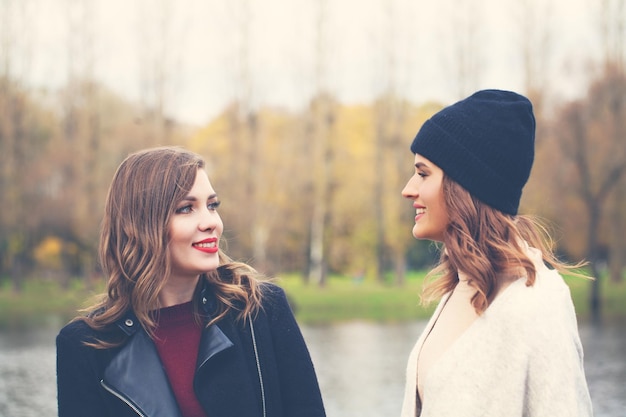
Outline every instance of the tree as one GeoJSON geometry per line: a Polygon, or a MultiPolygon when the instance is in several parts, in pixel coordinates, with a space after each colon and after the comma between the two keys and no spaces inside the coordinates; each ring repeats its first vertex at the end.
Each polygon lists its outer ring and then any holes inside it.
{"type": "MultiPolygon", "coordinates": [[[[519,42],[521,51],[525,92],[533,104],[535,116],[540,120],[543,116],[545,96],[549,90],[549,71],[552,46],[551,26],[552,6],[551,2],[538,2],[530,0],[523,0],[517,3],[519,10],[514,16],[515,22],[519,27],[519,42]]],[[[542,122],[537,124],[541,126],[542,122]]]]}
{"type": "Polygon", "coordinates": [[[67,45],[67,82],[62,94],[63,114],[63,142],[60,147],[65,151],[58,156],[64,161],[65,186],[68,191],[65,197],[71,216],[68,220],[68,226],[71,231],[71,239],[76,245],[80,260],[78,270],[72,271],[88,278],[94,275],[96,270],[95,256],[98,228],[85,227],[86,224],[93,224],[99,222],[99,208],[97,180],[101,139],[100,122],[101,116],[98,107],[97,88],[94,71],[96,63],[95,36],[95,11],[91,2],[80,0],[66,0],[67,11],[66,37],[67,45]]]}
{"type": "Polygon", "coordinates": [[[482,32],[480,23],[485,21],[482,12],[481,3],[470,0],[463,0],[453,3],[450,13],[451,34],[453,35],[450,67],[453,72],[450,78],[457,85],[453,86],[455,94],[459,97],[465,97],[475,91],[480,82],[480,76],[483,69],[482,64],[481,47],[484,43],[482,37],[482,32]]]}
{"type": "Polygon", "coordinates": [[[308,261],[306,271],[307,280],[321,286],[325,285],[328,269],[328,259],[329,245],[332,240],[329,236],[329,230],[332,202],[333,198],[332,175],[334,156],[332,136],[336,118],[336,104],[329,94],[327,85],[328,59],[328,47],[326,36],[327,9],[328,5],[326,0],[318,0],[315,31],[316,35],[315,62],[315,94],[308,109],[307,130],[307,142],[312,145],[311,154],[310,184],[312,195],[312,211],[310,216],[309,227],[308,261]]]}
{"type": "MultiPolygon", "coordinates": [[[[614,71],[624,74],[626,39],[626,2],[622,0],[604,0],[600,2],[599,25],[601,41],[603,46],[603,65],[609,71],[614,71]]],[[[626,195],[624,191],[625,185],[618,187],[610,203],[612,207],[610,216],[612,225],[609,232],[611,236],[608,253],[608,262],[610,278],[614,281],[621,281],[623,277],[623,271],[626,264],[626,229],[624,207],[626,207],[626,195]]]]}
{"type": "Polygon", "coordinates": [[[30,164],[32,153],[37,151],[35,144],[37,127],[32,119],[31,106],[25,81],[31,68],[31,38],[28,30],[32,16],[31,2],[4,1],[0,10],[2,23],[0,57],[1,62],[0,73],[0,160],[1,170],[0,192],[7,203],[0,214],[0,249],[2,256],[0,263],[0,272],[9,272],[12,279],[14,289],[20,291],[29,261],[29,248],[32,244],[33,240],[26,225],[28,218],[24,209],[30,201],[26,197],[27,178],[21,174],[30,164]]]}
{"type": "Polygon", "coordinates": [[[574,217],[576,224],[568,227],[580,227],[580,223],[586,224],[585,252],[589,261],[592,275],[595,279],[592,283],[590,302],[592,317],[599,321],[601,314],[600,288],[602,276],[601,265],[606,264],[607,258],[606,252],[607,240],[603,237],[602,228],[610,227],[606,224],[608,204],[626,175],[626,147],[624,143],[626,136],[626,76],[616,67],[607,67],[603,77],[592,83],[586,98],[569,103],[559,113],[556,120],[555,133],[562,161],[563,169],[557,171],[558,195],[570,191],[579,201],[578,209],[583,215],[574,217]]]}
{"type": "Polygon", "coordinates": [[[601,0],[598,5],[598,26],[601,40],[603,65],[613,67],[618,71],[624,72],[624,65],[626,41],[626,0],[601,0]]]}
{"type": "Polygon", "coordinates": [[[143,1],[137,3],[137,16],[138,42],[137,46],[140,70],[139,76],[140,98],[143,107],[142,120],[145,126],[144,131],[147,137],[143,139],[147,146],[161,145],[171,143],[173,135],[174,122],[168,111],[174,100],[181,58],[179,47],[184,41],[186,22],[180,21],[174,11],[181,10],[176,8],[172,0],[143,1]]]}
{"type": "Polygon", "coordinates": [[[311,160],[310,181],[312,209],[309,225],[310,229],[308,249],[309,253],[307,267],[307,280],[319,286],[324,286],[327,278],[329,245],[331,240],[329,226],[331,222],[331,218],[333,203],[333,167],[334,163],[333,138],[333,132],[336,121],[336,104],[330,96],[322,95],[313,99],[309,108],[308,120],[309,126],[308,132],[309,136],[307,141],[311,147],[311,160]]]}
{"type": "MultiPolygon", "coordinates": [[[[398,46],[402,25],[400,14],[395,1],[383,2],[385,19],[383,24],[385,28],[381,51],[385,65],[384,73],[386,84],[380,98],[374,103],[375,133],[374,154],[375,158],[374,165],[377,169],[373,192],[376,203],[374,208],[376,227],[376,241],[377,279],[384,283],[386,271],[393,267],[396,282],[399,286],[404,283],[406,268],[406,255],[410,240],[406,222],[410,217],[410,206],[401,198],[400,193],[412,165],[408,145],[415,132],[415,127],[421,124],[411,124],[410,107],[400,93],[406,86],[400,78],[400,64],[409,67],[409,53],[401,55],[398,46]]],[[[413,71],[406,71],[414,76],[413,71]]]]}

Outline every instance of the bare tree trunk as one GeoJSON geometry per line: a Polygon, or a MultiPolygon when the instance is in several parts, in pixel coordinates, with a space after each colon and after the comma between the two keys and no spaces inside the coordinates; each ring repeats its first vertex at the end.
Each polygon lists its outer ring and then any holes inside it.
{"type": "MultiPolygon", "coordinates": [[[[411,160],[404,126],[407,110],[404,102],[397,93],[407,86],[399,79],[398,68],[401,61],[398,57],[397,47],[401,16],[396,13],[394,0],[383,4],[386,20],[386,34],[381,54],[384,58],[387,81],[386,89],[376,105],[375,162],[377,169],[374,188],[374,197],[377,202],[374,206],[376,222],[376,275],[379,282],[384,282],[388,268],[392,266],[396,284],[400,285],[404,284],[406,265],[406,253],[410,234],[406,233],[407,207],[400,194],[405,178],[400,174],[402,166],[411,166],[411,160]]],[[[405,60],[404,65],[410,65],[405,60]]]]}
{"type": "Polygon", "coordinates": [[[374,206],[374,216],[376,220],[376,278],[382,284],[385,280],[387,241],[385,230],[386,217],[385,191],[388,186],[385,167],[385,161],[387,157],[386,136],[386,127],[389,122],[386,109],[387,110],[385,101],[379,106],[383,108],[378,113],[375,143],[375,165],[378,171],[375,177],[374,192],[374,200],[378,202],[374,206]]]}
{"type": "Polygon", "coordinates": [[[475,90],[480,81],[482,57],[480,47],[483,43],[481,37],[480,22],[484,20],[481,17],[482,11],[480,5],[481,3],[470,0],[464,0],[454,4],[452,27],[453,34],[455,38],[452,54],[453,61],[451,67],[455,74],[450,78],[456,82],[456,94],[460,97],[464,97],[475,90]]]}
{"type": "MultiPolygon", "coordinates": [[[[326,216],[326,202],[322,199],[317,199],[313,209],[313,216],[311,222],[311,239],[309,259],[310,264],[308,281],[322,287],[325,283],[327,270],[325,257],[324,242],[324,220],[326,216]]],[[[324,190],[317,187],[314,195],[323,194],[324,190]]]]}
{"type": "MultiPolygon", "coordinates": [[[[403,286],[406,280],[406,257],[411,235],[407,229],[407,224],[406,220],[412,218],[411,213],[410,206],[400,199],[399,204],[395,206],[395,220],[396,226],[393,241],[395,280],[396,285],[403,286]]],[[[394,136],[391,142],[392,153],[395,155],[395,167],[404,166],[407,161],[406,141],[400,129],[394,136]]],[[[397,121],[399,128],[404,124],[406,112],[403,104],[399,103],[400,108],[397,111],[397,121]]],[[[401,190],[406,179],[400,174],[397,180],[397,186],[393,191],[401,190]]]]}
{"type": "Polygon", "coordinates": [[[613,66],[617,65],[619,71],[624,72],[624,45],[626,41],[626,31],[625,18],[626,0],[602,0],[599,5],[599,19],[598,28],[600,35],[602,44],[603,56],[605,65],[613,66]]]}
{"type": "Polygon", "coordinates": [[[31,65],[31,13],[29,1],[7,1],[2,3],[0,11],[2,18],[0,57],[1,61],[0,74],[0,134],[2,177],[0,188],[5,204],[0,215],[0,243],[3,247],[4,257],[0,262],[0,270],[9,271],[14,291],[21,291],[27,268],[28,255],[33,239],[29,233],[26,221],[28,213],[23,210],[27,207],[26,192],[28,188],[22,172],[28,165],[28,155],[32,151],[27,131],[28,117],[27,97],[23,80],[27,78],[31,65]]]}
{"type": "Polygon", "coordinates": [[[626,185],[622,179],[622,184],[616,187],[616,191],[612,202],[611,219],[611,238],[609,252],[609,273],[611,281],[615,283],[621,283],[624,279],[624,271],[626,263],[626,222],[624,210],[626,206],[626,185]]]}
{"type": "Polygon", "coordinates": [[[94,7],[90,2],[81,0],[66,0],[67,22],[67,81],[64,100],[65,113],[64,120],[64,139],[74,152],[63,156],[66,165],[67,199],[72,211],[69,217],[71,228],[71,237],[78,246],[79,253],[73,259],[67,258],[65,268],[69,272],[63,275],[62,284],[67,287],[71,273],[79,273],[87,286],[91,286],[96,269],[96,247],[98,228],[84,226],[97,224],[100,220],[97,174],[99,170],[100,128],[99,124],[98,94],[94,76],[95,58],[94,33],[94,7]]]}
{"type": "Polygon", "coordinates": [[[597,234],[600,221],[600,211],[601,209],[599,205],[590,201],[588,206],[589,212],[588,239],[587,243],[590,267],[592,275],[595,278],[592,282],[589,302],[592,321],[598,323],[601,319],[602,306],[601,289],[600,285],[602,280],[600,268],[598,268],[600,261],[597,234]]]}
{"type": "Polygon", "coordinates": [[[543,114],[545,97],[549,90],[548,75],[551,45],[551,39],[550,22],[552,14],[551,4],[538,3],[531,0],[522,0],[518,4],[521,10],[514,16],[519,26],[519,36],[523,61],[524,82],[526,93],[532,102],[536,117],[541,118],[543,114]],[[542,7],[541,11],[536,9],[542,7]]]}
{"type": "Polygon", "coordinates": [[[245,197],[250,201],[253,208],[250,218],[250,239],[255,266],[262,271],[267,273],[269,269],[267,253],[267,249],[269,234],[267,223],[268,219],[268,211],[264,202],[267,191],[265,169],[265,160],[263,150],[263,139],[259,127],[259,122],[257,114],[251,111],[246,118],[249,143],[246,147],[248,148],[248,164],[250,168],[250,173],[246,179],[248,191],[245,197]]]}
{"type": "Polygon", "coordinates": [[[311,222],[310,248],[309,257],[308,281],[323,287],[326,283],[328,268],[328,239],[332,202],[332,189],[331,185],[333,157],[331,138],[335,115],[334,105],[328,97],[322,96],[317,98],[314,102],[311,110],[313,119],[313,160],[314,166],[312,171],[313,177],[312,181],[313,187],[313,210],[311,222]]]}
{"type": "Polygon", "coordinates": [[[599,321],[601,317],[602,304],[600,285],[603,278],[600,263],[606,264],[606,256],[601,252],[599,234],[604,215],[611,197],[626,175],[626,154],[620,143],[624,136],[623,119],[626,112],[626,101],[624,94],[626,90],[626,79],[622,73],[607,71],[604,78],[591,88],[586,102],[572,104],[566,113],[563,122],[567,124],[562,134],[570,141],[560,148],[576,171],[579,182],[575,190],[587,211],[588,225],[586,249],[594,278],[590,295],[590,307],[593,320],[599,321]],[[605,141],[601,147],[596,141],[605,141]],[[604,130],[598,130],[600,125],[604,130]],[[596,170],[599,165],[602,170],[596,170]]]}
{"type": "Polygon", "coordinates": [[[180,62],[180,55],[176,46],[184,41],[185,24],[176,26],[177,22],[173,0],[158,0],[156,1],[145,1],[137,10],[138,45],[137,45],[140,68],[140,97],[143,107],[143,121],[145,125],[145,141],[147,146],[161,145],[170,143],[173,127],[171,117],[168,113],[168,109],[174,97],[174,85],[180,62]]]}
{"type": "Polygon", "coordinates": [[[270,269],[268,262],[267,248],[269,236],[268,225],[268,211],[263,203],[266,196],[266,186],[265,157],[263,153],[263,137],[259,117],[253,101],[254,91],[251,67],[251,37],[250,30],[253,19],[250,0],[243,0],[238,3],[239,9],[239,18],[237,25],[239,29],[238,50],[239,67],[237,75],[238,95],[238,121],[239,125],[237,141],[235,152],[243,154],[246,163],[241,165],[238,178],[244,183],[243,192],[239,197],[240,207],[246,208],[245,215],[239,215],[239,229],[246,231],[247,238],[244,247],[251,248],[254,266],[265,273],[270,269]]]}
{"type": "Polygon", "coordinates": [[[334,123],[335,115],[334,105],[326,92],[327,50],[325,27],[327,7],[326,0],[319,0],[319,5],[316,24],[317,35],[315,76],[317,94],[312,103],[310,116],[312,121],[310,132],[313,140],[313,168],[312,172],[313,200],[313,209],[310,230],[308,281],[321,286],[325,285],[327,277],[328,261],[327,257],[328,249],[328,241],[327,237],[331,203],[330,176],[332,161],[332,152],[330,137],[334,123]]]}
{"type": "Polygon", "coordinates": [[[14,224],[11,227],[9,247],[9,252],[11,259],[11,276],[13,284],[13,288],[15,292],[22,292],[27,257],[26,253],[30,246],[29,237],[24,231],[24,214],[21,208],[26,207],[24,195],[24,190],[22,189],[19,171],[27,164],[26,157],[25,116],[25,103],[19,91],[12,96],[11,115],[11,123],[14,143],[12,148],[13,172],[12,178],[15,181],[12,201],[15,207],[12,211],[14,224]]]}

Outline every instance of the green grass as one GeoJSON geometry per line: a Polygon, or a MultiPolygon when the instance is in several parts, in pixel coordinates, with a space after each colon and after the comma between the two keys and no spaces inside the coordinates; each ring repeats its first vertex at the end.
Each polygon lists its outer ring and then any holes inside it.
{"type": "MultiPolygon", "coordinates": [[[[378,321],[397,321],[423,319],[429,318],[436,304],[425,307],[419,304],[419,295],[425,273],[409,273],[406,283],[403,287],[382,285],[372,282],[356,283],[343,277],[331,277],[324,288],[304,284],[298,276],[284,276],[276,282],[286,291],[294,307],[298,320],[302,323],[322,323],[358,319],[378,321]]],[[[626,280],[618,284],[604,278],[601,282],[601,293],[603,317],[608,320],[617,319],[626,319],[626,280]]],[[[567,276],[566,282],[570,288],[579,320],[584,321],[589,320],[589,297],[592,281],[587,279],[567,276]]]]}
{"type": "MultiPolygon", "coordinates": [[[[620,282],[616,283],[605,277],[600,282],[600,288],[603,319],[609,320],[620,319],[626,319],[626,278],[620,282]]],[[[590,305],[589,301],[592,283],[592,281],[575,277],[566,277],[565,280],[570,289],[578,317],[584,321],[590,319],[590,305]]]]}
{"type": "Polygon", "coordinates": [[[18,293],[14,292],[9,282],[5,281],[0,284],[0,328],[9,328],[30,327],[46,325],[56,325],[68,321],[78,314],[78,309],[84,306],[86,301],[95,294],[95,290],[86,288],[83,281],[78,280],[72,281],[68,288],[64,289],[57,282],[50,280],[29,280],[24,283],[22,291],[18,293]]]}
{"type": "MultiPolygon", "coordinates": [[[[294,308],[297,319],[301,323],[313,324],[353,320],[364,320],[384,322],[424,319],[429,317],[435,305],[424,307],[420,305],[419,296],[424,273],[410,272],[403,287],[385,285],[366,280],[358,282],[347,277],[331,276],[324,288],[305,284],[298,275],[281,275],[275,282],[284,288],[294,308]]],[[[15,328],[27,326],[61,325],[76,315],[78,310],[86,304],[87,300],[102,290],[102,286],[96,289],[86,287],[83,280],[73,280],[68,289],[63,289],[59,284],[51,280],[30,280],[25,282],[22,292],[15,294],[7,280],[0,282],[0,328],[15,328]]],[[[610,319],[626,319],[626,280],[618,284],[604,278],[601,282],[601,289],[603,308],[603,317],[610,319]]],[[[579,318],[583,321],[589,318],[589,293],[592,281],[575,277],[566,277],[579,318]]]]}
{"type": "Polygon", "coordinates": [[[357,319],[379,321],[404,321],[428,317],[434,306],[426,309],[420,305],[419,297],[423,274],[411,273],[403,287],[381,284],[371,281],[356,281],[343,277],[331,277],[324,287],[305,284],[302,279],[297,276],[283,276],[275,282],[285,289],[298,319],[302,323],[319,323],[343,321],[357,319]]]}

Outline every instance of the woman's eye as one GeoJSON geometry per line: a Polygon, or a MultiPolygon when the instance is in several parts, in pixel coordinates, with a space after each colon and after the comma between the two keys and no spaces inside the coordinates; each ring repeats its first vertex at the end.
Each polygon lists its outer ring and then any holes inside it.
{"type": "Polygon", "coordinates": [[[192,206],[190,205],[187,205],[177,208],[175,212],[178,214],[186,214],[191,212],[192,210],[192,206]]]}
{"type": "Polygon", "coordinates": [[[421,177],[422,178],[428,177],[427,176],[427,174],[423,172],[418,172],[417,175],[421,177]]]}
{"type": "Polygon", "coordinates": [[[217,210],[221,203],[220,201],[217,201],[209,203],[208,202],[207,207],[208,209],[213,211],[217,210]]]}

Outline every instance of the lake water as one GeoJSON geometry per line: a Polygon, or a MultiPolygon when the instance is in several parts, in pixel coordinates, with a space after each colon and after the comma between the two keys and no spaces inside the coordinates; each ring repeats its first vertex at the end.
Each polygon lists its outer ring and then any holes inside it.
{"type": "MultiPolygon", "coordinates": [[[[390,324],[381,324],[366,322],[350,322],[323,326],[303,326],[303,331],[315,364],[329,417],[382,417],[399,415],[403,392],[405,365],[409,352],[425,323],[421,322],[390,324]]],[[[24,333],[0,332],[0,417],[35,417],[56,415],[55,347],[54,340],[58,326],[47,329],[24,333]]],[[[580,332],[585,350],[585,366],[596,417],[626,417],[626,323],[618,322],[595,327],[581,323],[580,332]]]]}

